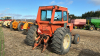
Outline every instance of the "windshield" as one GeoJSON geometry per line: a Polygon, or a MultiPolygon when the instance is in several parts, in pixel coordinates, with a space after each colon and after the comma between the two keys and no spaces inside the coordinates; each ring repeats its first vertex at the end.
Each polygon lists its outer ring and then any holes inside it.
{"type": "Polygon", "coordinates": [[[42,10],[41,13],[41,20],[44,21],[50,21],[51,19],[52,14],[52,10],[42,10]]]}
{"type": "Polygon", "coordinates": [[[11,17],[5,17],[5,19],[11,19],[11,17]]]}
{"type": "Polygon", "coordinates": [[[54,21],[61,21],[62,19],[62,11],[56,10],[55,13],[54,21]]]}

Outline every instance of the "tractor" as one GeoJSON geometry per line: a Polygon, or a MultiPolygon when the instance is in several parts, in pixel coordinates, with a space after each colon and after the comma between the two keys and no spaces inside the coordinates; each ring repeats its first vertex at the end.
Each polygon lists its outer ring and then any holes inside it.
{"type": "Polygon", "coordinates": [[[32,50],[36,48],[38,46],[42,45],[43,47],[41,52],[43,52],[49,44],[51,46],[49,47],[53,50],[52,51],[58,54],[63,55],[67,53],[68,53],[69,49],[70,51],[71,43],[78,44],[80,41],[80,35],[78,34],[72,34],[71,32],[73,29],[73,23],[68,23],[69,20],[70,22],[68,15],[69,17],[68,12],[69,14],[68,9],[68,8],[63,7],[55,5],[53,6],[41,6],[39,7],[37,16],[36,21],[37,25],[32,25],[28,31],[26,38],[27,39],[24,39],[25,44],[30,45],[28,46],[32,46],[32,50]],[[73,40],[72,41],[72,36],[74,36],[73,40]]]}
{"type": "Polygon", "coordinates": [[[35,24],[31,22],[26,22],[23,26],[23,33],[26,35],[28,31],[28,28],[29,30],[31,26],[35,24]]]}
{"type": "Polygon", "coordinates": [[[95,30],[93,29],[100,30],[100,17],[87,17],[86,19],[86,23],[88,23],[84,26],[91,31],[95,30]]]}
{"type": "Polygon", "coordinates": [[[10,24],[10,29],[11,31],[15,30],[22,31],[23,29],[23,25],[27,22],[25,21],[19,21],[13,20],[10,24]]]}
{"type": "Polygon", "coordinates": [[[4,19],[3,22],[4,20],[3,25],[4,28],[9,27],[10,27],[11,20],[12,22],[11,16],[4,16],[3,19],[4,19]]]}

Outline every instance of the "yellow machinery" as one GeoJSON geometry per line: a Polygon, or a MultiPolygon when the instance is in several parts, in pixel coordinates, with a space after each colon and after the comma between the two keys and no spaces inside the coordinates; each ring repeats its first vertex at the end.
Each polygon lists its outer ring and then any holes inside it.
{"type": "Polygon", "coordinates": [[[35,23],[30,22],[26,22],[23,26],[23,33],[26,35],[28,31],[28,28],[29,30],[31,26],[35,24],[35,23]]]}
{"type": "Polygon", "coordinates": [[[18,31],[22,31],[23,29],[23,25],[27,22],[25,21],[17,21],[15,20],[11,22],[10,26],[10,30],[18,29],[18,31]]]}

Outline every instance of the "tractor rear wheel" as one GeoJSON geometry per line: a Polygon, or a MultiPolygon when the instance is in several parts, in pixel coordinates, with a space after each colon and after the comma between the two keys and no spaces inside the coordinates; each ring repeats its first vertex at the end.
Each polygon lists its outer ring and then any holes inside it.
{"type": "Polygon", "coordinates": [[[24,22],[23,24],[22,22],[18,24],[18,31],[22,31],[23,29],[24,22]]]}
{"type": "Polygon", "coordinates": [[[62,28],[58,28],[54,33],[52,40],[52,44],[51,45],[53,49],[54,52],[61,55],[64,54],[68,53],[69,50],[71,46],[71,42],[72,38],[71,40],[71,34],[69,29],[68,28],[60,27],[62,28]]]}
{"type": "Polygon", "coordinates": [[[13,27],[12,23],[14,22],[11,22],[10,25],[10,30],[13,31],[14,30],[13,27]]]}
{"type": "Polygon", "coordinates": [[[37,37],[37,26],[33,25],[33,27],[32,25],[28,31],[26,38],[24,41],[27,45],[32,46],[34,45],[35,40],[37,37]]]}

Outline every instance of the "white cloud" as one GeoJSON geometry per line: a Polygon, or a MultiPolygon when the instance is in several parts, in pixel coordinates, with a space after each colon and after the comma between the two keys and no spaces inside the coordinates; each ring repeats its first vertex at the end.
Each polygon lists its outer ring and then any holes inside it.
{"type": "Polygon", "coordinates": [[[4,14],[2,13],[0,13],[0,16],[4,14]]]}
{"type": "Polygon", "coordinates": [[[70,2],[66,4],[69,5],[73,3],[73,1],[70,1],[70,2]]]}
{"type": "Polygon", "coordinates": [[[37,17],[34,15],[26,15],[23,17],[37,17]]]}
{"type": "Polygon", "coordinates": [[[56,4],[64,4],[64,2],[59,2],[56,4]]]}
{"type": "Polygon", "coordinates": [[[60,2],[56,3],[57,2],[53,1],[49,3],[52,5],[53,4],[64,4],[64,2],[60,2]]]}
{"type": "Polygon", "coordinates": [[[89,2],[95,4],[96,5],[100,5],[100,0],[89,0],[89,2]]]}
{"type": "Polygon", "coordinates": [[[9,9],[11,8],[7,8],[5,9],[9,9]]]}
{"type": "Polygon", "coordinates": [[[53,2],[50,2],[50,4],[55,4],[55,1],[51,1],[53,2]]]}

